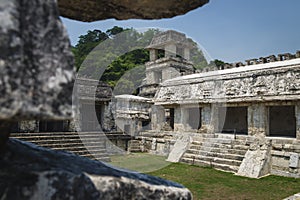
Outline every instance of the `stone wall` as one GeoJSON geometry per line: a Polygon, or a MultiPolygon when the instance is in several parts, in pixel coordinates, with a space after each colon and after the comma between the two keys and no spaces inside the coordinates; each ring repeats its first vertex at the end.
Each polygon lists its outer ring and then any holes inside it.
{"type": "Polygon", "coordinates": [[[138,133],[139,132],[143,130],[150,129],[150,120],[151,122],[150,115],[152,103],[151,99],[149,99],[142,97],[130,95],[117,95],[113,100],[113,101],[115,105],[114,110],[111,111],[116,114],[115,115],[115,123],[118,131],[121,131],[127,133],[125,134],[133,135],[137,135],[138,133]]]}
{"type": "Polygon", "coordinates": [[[260,102],[280,100],[298,100],[300,96],[300,59],[295,59],[293,60],[283,61],[239,68],[230,69],[199,74],[195,74],[168,80],[163,83],[156,96],[155,105],[180,104],[207,103],[254,102],[260,102]]]}

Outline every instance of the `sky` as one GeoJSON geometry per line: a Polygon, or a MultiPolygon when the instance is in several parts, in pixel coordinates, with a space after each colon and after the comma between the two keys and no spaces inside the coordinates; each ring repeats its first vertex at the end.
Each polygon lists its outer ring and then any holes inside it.
{"type": "Polygon", "coordinates": [[[243,61],[247,59],[258,58],[263,56],[276,55],[282,53],[294,53],[300,49],[300,0],[210,0],[209,3],[184,15],[168,19],[154,20],[119,20],[111,19],[88,23],[62,18],[70,37],[72,45],[76,44],[80,35],[84,35],[89,30],[98,29],[104,31],[115,26],[140,29],[149,28],[159,28],[176,30],[185,34],[202,46],[212,59],[218,59],[227,62],[236,62],[243,61]]]}

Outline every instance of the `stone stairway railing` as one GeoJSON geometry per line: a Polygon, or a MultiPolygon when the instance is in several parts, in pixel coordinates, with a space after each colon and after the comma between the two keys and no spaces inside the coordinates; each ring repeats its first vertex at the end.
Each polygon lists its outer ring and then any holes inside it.
{"type": "Polygon", "coordinates": [[[236,173],[238,170],[241,163],[244,158],[245,154],[249,148],[251,142],[246,136],[242,136],[238,135],[236,136],[228,134],[199,134],[199,136],[194,137],[188,149],[181,158],[180,162],[203,166],[207,166],[222,170],[236,173]]]}
{"type": "Polygon", "coordinates": [[[38,133],[12,133],[11,136],[13,138],[19,139],[24,141],[33,143],[39,146],[49,148],[56,150],[66,151],[85,157],[89,158],[108,162],[110,159],[106,151],[106,140],[107,140],[106,136],[101,133],[93,132],[86,132],[82,133],[72,132],[50,132],[52,133],[44,132],[40,132],[38,133]]]}

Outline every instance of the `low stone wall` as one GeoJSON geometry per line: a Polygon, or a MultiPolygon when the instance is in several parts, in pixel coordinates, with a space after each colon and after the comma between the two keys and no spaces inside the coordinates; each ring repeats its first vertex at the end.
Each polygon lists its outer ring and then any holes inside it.
{"type": "MultiPolygon", "coordinates": [[[[257,174],[256,178],[269,174],[276,175],[291,177],[300,178],[300,143],[299,139],[294,138],[274,137],[260,137],[248,135],[239,135],[235,136],[232,134],[223,134],[217,133],[218,137],[222,137],[226,138],[231,136],[237,140],[239,145],[246,145],[250,146],[249,152],[254,150],[252,149],[256,149],[260,151],[259,154],[266,150],[266,146],[270,149],[267,151],[265,156],[266,160],[259,166],[255,166],[257,174]],[[256,169],[260,167],[262,169],[256,169]]],[[[197,140],[204,133],[190,132],[178,132],[164,131],[160,132],[150,131],[140,133],[140,135],[135,137],[135,141],[138,141],[140,151],[158,155],[168,156],[173,148],[177,138],[183,135],[187,135],[191,137],[191,141],[197,140]]],[[[250,155],[255,158],[255,153],[250,155]]],[[[206,138],[208,134],[204,134],[206,138]]],[[[247,153],[245,159],[247,159],[247,153]]]]}
{"type": "Polygon", "coordinates": [[[276,175],[293,177],[300,178],[300,159],[299,161],[300,153],[300,141],[296,139],[273,138],[267,138],[272,141],[271,142],[272,146],[271,154],[271,158],[270,173],[276,175]]]}
{"type": "Polygon", "coordinates": [[[153,154],[165,156],[168,156],[174,145],[176,141],[176,137],[174,132],[166,132],[168,131],[162,132],[158,132],[150,131],[148,132],[144,132],[135,137],[135,140],[139,142],[139,145],[141,152],[147,152],[153,154]]]}

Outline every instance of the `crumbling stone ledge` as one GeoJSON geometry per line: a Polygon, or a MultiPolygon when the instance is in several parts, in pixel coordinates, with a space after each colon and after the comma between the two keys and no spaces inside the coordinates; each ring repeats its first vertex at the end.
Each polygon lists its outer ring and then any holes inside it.
{"type": "Polygon", "coordinates": [[[30,143],[22,142],[15,139],[10,139],[7,144],[6,152],[0,159],[0,199],[42,199],[46,200],[55,199],[97,199],[101,200],[138,199],[168,199],[172,200],[176,199],[187,200],[192,199],[191,193],[185,188],[182,185],[156,177],[125,170],[118,169],[101,162],[91,160],[69,153],[56,151],[36,146],[30,143]]]}

